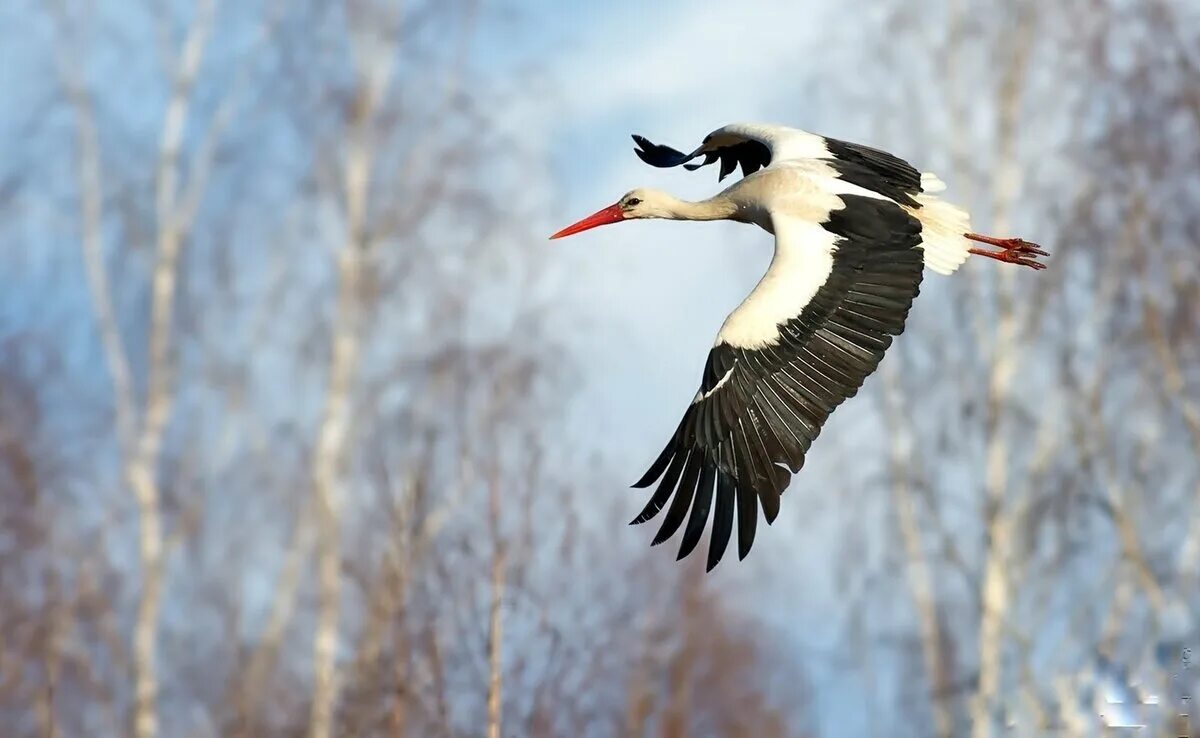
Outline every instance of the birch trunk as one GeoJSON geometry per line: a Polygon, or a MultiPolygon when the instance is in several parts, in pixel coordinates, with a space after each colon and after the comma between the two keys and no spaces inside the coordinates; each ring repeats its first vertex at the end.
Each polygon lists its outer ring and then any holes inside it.
{"type": "MultiPolygon", "coordinates": [[[[1010,582],[1006,571],[1014,521],[1006,505],[1006,495],[1009,485],[1009,452],[1006,417],[1012,383],[1020,360],[1015,331],[1021,322],[1015,303],[1012,268],[997,272],[998,305],[987,396],[987,440],[984,513],[985,529],[983,576],[979,584],[980,620],[978,640],[979,677],[971,708],[972,738],[987,738],[992,735],[1003,674],[1004,635],[1010,604],[1010,582]]],[[[1016,33],[1005,41],[1014,51],[1003,78],[998,101],[999,126],[993,212],[993,227],[997,233],[1008,233],[1011,228],[1011,211],[1020,187],[1020,171],[1016,156],[1016,133],[1025,73],[1032,45],[1033,11],[1028,5],[1018,9],[1019,26],[1016,33]]]]}
{"type": "Polygon", "coordinates": [[[183,238],[177,206],[180,150],[184,126],[192,99],[193,84],[209,35],[215,9],[213,0],[201,0],[181,51],[172,92],[161,133],[156,187],[157,257],[152,279],[151,316],[147,388],[141,431],[127,474],[140,513],[139,552],[143,580],[134,629],[135,702],[133,731],[136,738],[154,738],[158,733],[157,695],[158,691],[157,652],[159,616],[163,583],[163,527],[157,469],[163,436],[173,400],[173,319],[180,254],[183,238]]]}
{"type": "Polygon", "coordinates": [[[498,471],[493,471],[489,492],[490,524],[493,540],[493,551],[491,573],[491,595],[488,642],[489,676],[487,695],[487,738],[500,738],[502,713],[502,605],[505,581],[505,550],[500,523],[500,480],[498,471]]]}
{"type": "MultiPolygon", "coordinates": [[[[179,55],[159,142],[156,176],[156,260],[152,275],[147,387],[141,417],[138,423],[128,355],[121,338],[103,254],[103,181],[95,110],[81,71],[66,48],[59,51],[59,67],[77,118],[83,256],[93,305],[114,393],[114,408],[124,476],[138,509],[138,558],[142,578],[132,635],[134,696],[131,731],[136,738],[155,738],[158,733],[157,696],[158,692],[157,641],[163,579],[164,536],[157,469],[165,430],[173,399],[173,318],[180,253],[184,238],[178,205],[180,152],[183,130],[192,99],[193,84],[209,37],[215,9],[213,0],[201,0],[179,55]]],[[[62,5],[52,6],[60,31],[65,32],[70,20],[62,5]]]]}
{"type": "Polygon", "coordinates": [[[316,525],[318,594],[318,616],[313,640],[314,677],[310,730],[311,738],[328,738],[333,734],[332,725],[337,688],[336,656],[339,627],[341,572],[340,524],[341,520],[341,472],[349,421],[352,377],[357,367],[360,345],[357,333],[363,254],[361,239],[363,231],[362,216],[366,192],[365,175],[361,181],[347,180],[347,242],[338,255],[338,297],[332,342],[332,352],[325,406],[313,463],[313,497],[316,525]]]}
{"type": "Polygon", "coordinates": [[[333,323],[332,350],[324,413],[320,424],[312,471],[317,554],[318,614],[313,639],[314,676],[310,720],[310,738],[330,738],[334,733],[334,719],[338,689],[337,650],[340,630],[342,469],[349,430],[353,379],[359,365],[361,312],[363,299],[362,276],[369,245],[368,228],[368,201],[371,188],[374,119],[390,81],[395,50],[394,45],[388,44],[370,54],[355,44],[358,96],[350,116],[342,174],[345,239],[337,257],[338,277],[338,299],[333,323]]]}
{"type": "Polygon", "coordinates": [[[505,582],[505,555],[503,545],[498,542],[493,556],[491,582],[491,595],[489,637],[489,680],[487,704],[488,738],[500,738],[501,732],[502,704],[502,604],[505,582]]]}
{"type": "Polygon", "coordinates": [[[887,412],[893,498],[906,554],[906,571],[920,630],[922,653],[930,695],[930,705],[937,738],[951,738],[953,734],[953,717],[948,695],[950,681],[941,652],[943,638],[930,562],[925,554],[914,497],[907,468],[911,462],[913,434],[903,402],[903,393],[899,367],[893,367],[884,374],[884,389],[887,412]]]}

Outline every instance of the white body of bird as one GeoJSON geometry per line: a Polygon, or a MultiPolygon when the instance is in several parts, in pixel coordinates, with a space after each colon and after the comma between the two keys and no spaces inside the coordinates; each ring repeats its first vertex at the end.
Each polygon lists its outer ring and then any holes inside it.
{"type": "Polygon", "coordinates": [[[686,522],[679,558],[694,549],[713,511],[708,569],[720,561],[730,537],[736,512],[740,558],[751,550],[759,506],[770,524],[779,510],[779,499],[831,411],[858,390],[903,326],[925,269],[950,275],[973,254],[1040,269],[1045,251],[1025,241],[972,234],[967,212],[937,196],[947,188],[941,180],[884,151],[781,126],[734,123],[711,132],[690,155],[634,136],[638,156],[653,166],[696,168],[719,162],[721,180],[740,165],[745,177],[705,201],[687,202],[659,190],[635,189],[618,202],[554,234],[555,239],[599,226],[633,219],[730,220],[755,224],[776,236],[774,258],[760,282],[723,323],[706,363],[700,388],[670,442],[636,486],[659,485],[635,523],[651,520],[671,501],[655,544],[670,538],[686,522]],[[999,252],[972,248],[972,241],[998,246],[999,252]]]}

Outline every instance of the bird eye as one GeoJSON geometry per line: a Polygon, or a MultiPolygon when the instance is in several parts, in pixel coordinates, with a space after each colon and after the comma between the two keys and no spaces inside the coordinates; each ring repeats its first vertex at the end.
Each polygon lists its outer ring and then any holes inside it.
{"type": "Polygon", "coordinates": [[[640,204],[641,200],[638,198],[631,198],[625,202],[627,207],[632,207],[640,204]]]}

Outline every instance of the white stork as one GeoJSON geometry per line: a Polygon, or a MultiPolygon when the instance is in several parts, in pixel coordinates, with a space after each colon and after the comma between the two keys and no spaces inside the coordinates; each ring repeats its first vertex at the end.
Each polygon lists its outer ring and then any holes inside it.
{"type": "Polygon", "coordinates": [[[653,545],[671,538],[686,521],[678,559],[687,556],[698,543],[716,501],[706,569],[718,564],[727,546],[737,510],[739,559],[747,555],[754,540],[759,503],[769,525],[778,514],[780,498],[830,413],[857,390],[878,365],[893,336],[900,334],[926,268],[950,275],[972,254],[1038,269],[1046,267],[1035,258],[1048,255],[1036,245],[1019,239],[994,238],[971,233],[967,213],[933,195],[946,187],[935,175],[920,172],[894,154],[781,126],[735,123],[711,132],[690,155],[634,135],[637,156],[652,166],[695,169],[720,161],[720,180],[740,165],[745,177],[704,202],[687,202],[655,189],[632,189],[616,203],[552,235],[552,240],[603,225],[634,219],[729,220],[755,224],[775,236],[774,258],[758,285],[726,319],[707,358],[700,388],[669,443],[635,487],[660,484],[633,524],[649,521],[671,502],[653,545]],[[971,242],[992,245],[996,250],[973,248],[971,242]]]}

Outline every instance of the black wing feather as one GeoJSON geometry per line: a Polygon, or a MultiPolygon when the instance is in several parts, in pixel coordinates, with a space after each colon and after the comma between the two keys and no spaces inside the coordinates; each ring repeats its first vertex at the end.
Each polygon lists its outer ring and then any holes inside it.
{"type": "MultiPolygon", "coordinates": [[[[674,535],[683,521],[693,498],[682,487],[675,495],[664,519],[660,529],[651,545],[657,545],[667,540],[674,535]]],[[[703,452],[693,449],[690,455],[698,456],[703,452]]],[[[672,487],[677,480],[672,479],[672,487]]]]}
{"type": "Polygon", "coordinates": [[[731,536],[734,516],[736,489],[733,477],[721,469],[717,471],[716,500],[716,509],[713,522],[713,527],[706,567],[706,571],[710,571],[720,562],[731,536]]]}
{"type": "Polygon", "coordinates": [[[668,168],[682,165],[691,172],[714,163],[719,160],[721,163],[718,180],[722,180],[740,166],[744,176],[751,174],[769,165],[771,160],[771,149],[764,143],[754,140],[747,140],[713,149],[707,149],[708,140],[692,153],[686,154],[668,146],[653,143],[641,135],[634,134],[632,137],[636,144],[635,153],[646,163],[659,168],[668,168]],[[702,163],[694,163],[693,160],[703,155],[702,163]]]}
{"type": "Polygon", "coordinates": [[[638,524],[654,518],[671,497],[685,461],[688,455],[686,451],[682,453],[675,452],[672,460],[654,494],[640,514],[630,524],[638,524]]]}
{"type": "Polygon", "coordinates": [[[634,152],[646,163],[656,167],[665,168],[678,166],[687,162],[696,156],[695,152],[689,155],[667,146],[652,143],[642,136],[634,134],[632,138],[638,146],[634,152]]]}
{"type": "Polygon", "coordinates": [[[738,550],[739,560],[744,559],[751,549],[755,537],[758,508],[756,491],[748,485],[736,485],[738,525],[738,550]]]}
{"type": "Polygon", "coordinates": [[[922,191],[920,172],[909,163],[887,152],[867,146],[825,137],[826,147],[834,159],[840,178],[884,195],[905,206],[920,207],[913,197],[922,191]]]}
{"type": "Polygon", "coordinates": [[[638,486],[647,486],[663,476],[663,482],[635,523],[656,516],[679,481],[656,544],[684,528],[679,558],[689,555],[699,542],[711,511],[713,522],[707,562],[709,570],[720,562],[731,536],[735,515],[738,522],[738,555],[743,559],[753,546],[759,504],[768,523],[777,517],[780,497],[790,482],[792,473],[801,469],[808,451],[831,412],[855,393],[878,365],[894,336],[902,332],[912,301],[918,293],[923,269],[919,223],[894,202],[850,195],[842,197],[845,207],[832,213],[822,227],[839,237],[829,278],[803,310],[780,326],[778,342],[760,349],[739,348],[721,342],[710,351],[697,395],[666,448],[638,486]]]}
{"type": "MultiPolygon", "coordinates": [[[[916,208],[922,207],[914,197],[922,192],[921,173],[906,161],[890,153],[868,146],[822,136],[828,153],[828,160],[840,179],[881,194],[905,206],[916,208]]],[[[706,138],[703,144],[689,155],[668,146],[654,144],[644,137],[636,134],[632,137],[638,147],[634,151],[643,161],[656,167],[667,168],[682,165],[691,172],[720,160],[719,181],[723,181],[739,165],[745,177],[771,164],[772,152],[768,145],[758,140],[747,139],[712,148],[711,138],[706,138]],[[694,163],[693,159],[704,156],[702,163],[694,163]]]]}
{"type": "Polygon", "coordinates": [[[678,561],[692,552],[701,538],[708,519],[714,492],[714,486],[716,471],[716,465],[712,463],[703,463],[694,502],[683,537],[680,550],[677,556],[678,561]]]}

